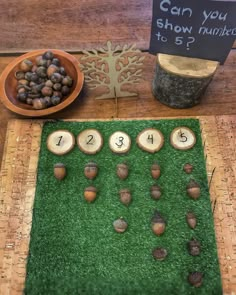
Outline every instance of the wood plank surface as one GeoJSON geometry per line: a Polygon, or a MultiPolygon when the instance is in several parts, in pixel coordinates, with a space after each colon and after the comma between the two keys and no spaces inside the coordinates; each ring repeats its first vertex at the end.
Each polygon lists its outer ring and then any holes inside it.
{"type": "MultiPolygon", "coordinates": [[[[30,230],[31,230],[32,210],[34,198],[38,157],[41,135],[42,121],[30,120],[13,120],[8,123],[8,128],[0,178],[0,294],[21,294],[24,286],[25,276],[25,268],[28,251],[30,230]]],[[[236,175],[236,155],[235,151],[236,127],[236,116],[210,116],[206,117],[202,116],[200,120],[205,151],[209,184],[213,211],[222,278],[224,295],[233,295],[236,290],[236,226],[235,222],[236,218],[236,187],[235,183],[236,175]]]]}
{"type": "MultiPolygon", "coordinates": [[[[236,77],[235,73],[236,55],[236,50],[232,50],[225,64],[219,67],[214,77],[202,99],[200,104],[190,109],[172,109],[162,104],[152,96],[151,85],[154,75],[156,61],[156,57],[147,53],[143,53],[145,57],[143,68],[143,80],[135,86],[138,94],[138,97],[126,98],[119,98],[117,108],[114,100],[96,100],[96,91],[93,92],[87,89],[86,84],[83,92],[77,100],[72,105],[60,112],[50,116],[47,118],[59,118],[68,119],[72,118],[93,119],[105,118],[107,119],[115,117],[122,118],[147,117],[166,117],[175,116],[224,115],[236,114],[236,77]]],[[[8,120],[15,118],[20,118],[20,116],[8,111],[0,102],[0,144],[0,163],[2,156],[3,146],[8,120]]],[[[0,74],[8,63],[14,59],[13,55],[6,57],[0,57],[0,74]]],[[[75,55],[78,61],[82,55],[75,55]]]]}
{"type": "Polygon", "coordinates": [[[117,44],[134,43],[141,49],[148,49],[149,43],[151,24],[152,4],[151,0],[121,0],[117,1],[111,0],[96,1],[92,0],[80,1],[75,0],[65,1],[58,0],[54,1],[43,0],[39,1],[35,0],[30,1],[26,0],[2,0],[0,12],[0,27],[5,29],[0,31],[0,53],[23,52],[34,49],[47,48],[54,48],[72,51],[79,51],[83,49],[91,49],[96,47],[111,40],[117,44]]]}
{"type": "Polygon", "coordinates": [[[83,49],[89,49],[99,47],[108,40],[112,40],[115,44],[136,43],[138,47],[143,50],[148,50],[151,29],[152,7],[152,0],[131,0],[128,2],[124,0],[117,1],[113,0],[105,0],[101,1],[91,0],[50,1],[44,0],[39,1],[35,0],[23,0],[19,1],[15,0],[2,0],[0,14],[0,27],[3,28],[0,32],[0,53],[7,53],[24,52],[35,49],[46,48],[54,48],[77,52],[83,49]]]}

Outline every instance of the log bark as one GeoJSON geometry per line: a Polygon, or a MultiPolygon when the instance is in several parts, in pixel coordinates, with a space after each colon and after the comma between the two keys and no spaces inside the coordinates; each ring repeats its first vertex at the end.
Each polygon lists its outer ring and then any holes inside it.
{"type": "Polygon", "coordinates": [[[157,54],[157,62],[155,74],[152,87],[153,93],[158,100],[164,104],[174,108],[187,108],[192,107],[199,103],[202,96],[213,77],[219,63],[215,61],[204,60],[200,59],[161,54],[157,54]]]}

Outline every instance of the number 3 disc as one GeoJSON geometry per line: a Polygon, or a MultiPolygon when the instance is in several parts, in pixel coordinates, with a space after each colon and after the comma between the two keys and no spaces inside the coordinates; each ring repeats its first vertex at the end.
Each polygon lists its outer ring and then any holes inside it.
{"type": "Polygon", "coordinates": [[[53,132],[48,136],[47,141],[47,146],[48,150],[57,155],[63,155],[67,153],[72,150],[75,144],[75,140],[74,135],[70,132],[66,130],[58,130],[54,132],[53,132]]]}
{"type": "Polygon", "coordinates": [[[195,145],[196,141],[196,137],[193,131],[187,127],[176,127],[171,133],[170,138],[170,142],[172,146],[176,149],[182,150],[186,150],[190,149],[195,145]]]}
{"type": "Polygon", "coordinates": [[[121,154],[124,153],[128,152],[131,146],[131,140],[130,136],[126,133],[121,131],[117,131],[112,134],[109,139],[109,146],[111,150],[115,153],[121,154]]]}
{"type": "Polygon", "coordinates": [[[80,150],[87,154],[95,154],[100,151],[103,145],[103,138],[101,134],[98,130],[94,129],[85,129],[78,135],[77,140],[78,148],[79,146],[80,150]]]}

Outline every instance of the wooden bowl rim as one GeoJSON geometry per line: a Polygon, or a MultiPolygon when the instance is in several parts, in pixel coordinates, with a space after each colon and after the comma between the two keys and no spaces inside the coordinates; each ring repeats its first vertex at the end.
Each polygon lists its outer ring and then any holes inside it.
{"type": "Polygon", "coordinates": [[[79,61],[72,55],[64,51],[56,49],[40,49],[38,50],[34,50],[20,56],[16,58],[6,66],[2,73],[0,77],[0,99],[4,106],[10,110],[16,113],[24,116],[37,117],[45,116],[59,111],[63,109],[72,103],[78,96],[82,89],[84,81],[84,74],[80,71],[79,66],[79,61]],[[71,62],[75,68],[77,73],[77,80],[75,81],[76,85],[73,91],[64,101],[59,104],[55,106],[40,110],[36,110],[32,109],[33,110],[25,109],[21,108],[12,103],[8,97],[5,91],[5,83],[8,76],[12,69],[21,61],[27,58],[37,56],[49,50],[54,53],[65,58],[71,62]]]}

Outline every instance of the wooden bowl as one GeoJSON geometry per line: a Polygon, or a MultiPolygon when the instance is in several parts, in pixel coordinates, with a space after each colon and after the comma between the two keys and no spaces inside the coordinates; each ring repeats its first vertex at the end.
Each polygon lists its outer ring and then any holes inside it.
{"type": "Polygon", "coordinates": [[[43,54],[48,49],[38,50],[32,51],[17,58],[7,65],[2,74],[0,78],[0,99],[5,106],[5,107],[14,112],[21,115],[33,117],[45,116],[59,111],[63,109],[73,102],[78,96],[82,88],[84,80],[84,76],[79,67],[79,63],[77,59],[73,56],[63,51],[54,49],[50,49],[54,54],[54,56],[60,60],[61,64],[65,69],[67,74],[72,77],[73,83],[70,94],[62,99],[62,100],[58,105],[47,108],[46,109],[36,110],[30,105],[18,101],[17,96],[17,81],[14,75],[17,70],[18,72],[20,62],[24,60],[24,59],[28,59],[34,62],[36,57],[43,54]]]}

